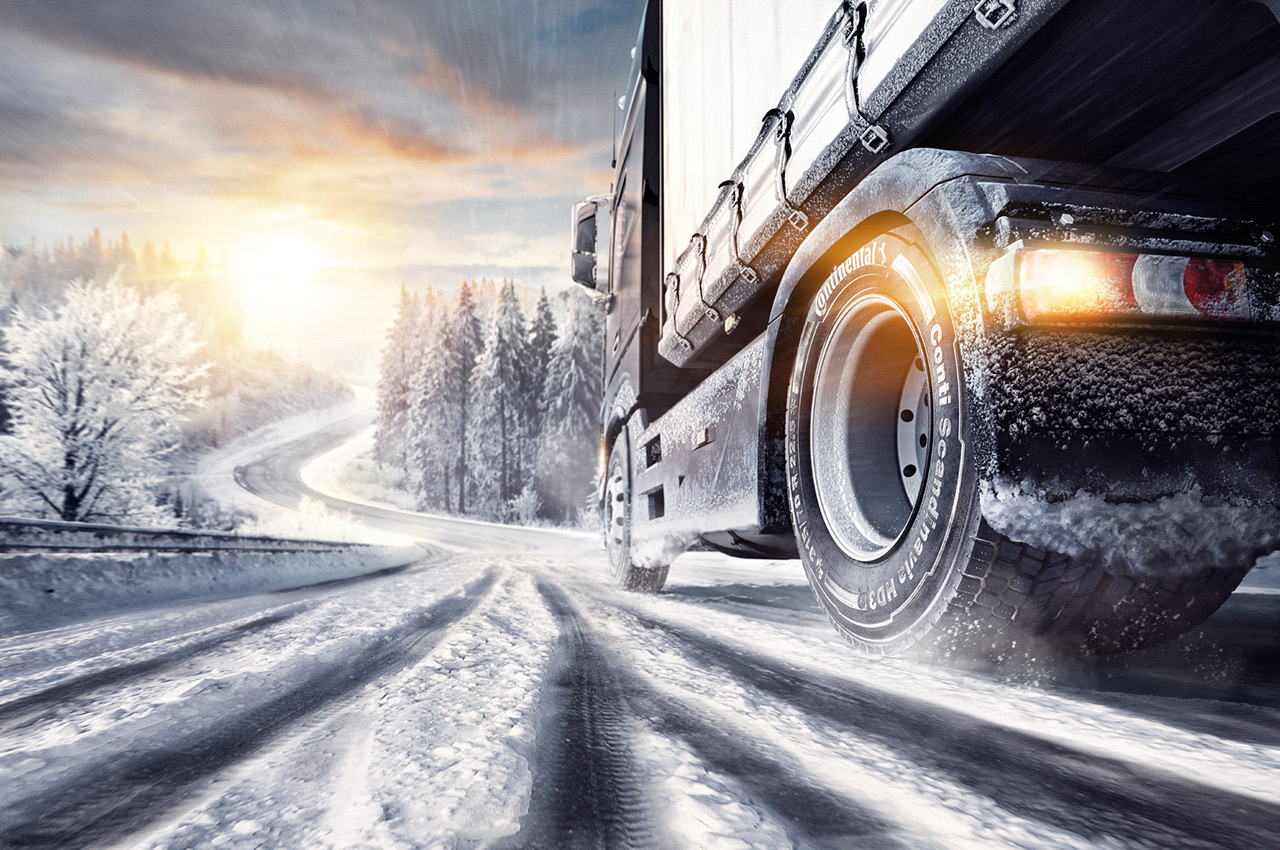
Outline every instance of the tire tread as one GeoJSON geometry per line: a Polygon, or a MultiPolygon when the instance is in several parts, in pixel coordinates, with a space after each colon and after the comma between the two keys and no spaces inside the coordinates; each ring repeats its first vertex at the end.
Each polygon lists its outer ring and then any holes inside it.
{"type": "Polygon", "coordinates": [[[996,532],[982,520],[962,580],[933,643],[957,649],[989,653],[1022,641],[1055,643],[1076,652],[1098,654],[1130,650],[1170,640],[1194,628],[1216,610],[1239,583],[1248,569],[1207,567],[1183,577],[1117,576],[1102,564],[1071,560],[1067,556],[1019,543],[996,532]]]}

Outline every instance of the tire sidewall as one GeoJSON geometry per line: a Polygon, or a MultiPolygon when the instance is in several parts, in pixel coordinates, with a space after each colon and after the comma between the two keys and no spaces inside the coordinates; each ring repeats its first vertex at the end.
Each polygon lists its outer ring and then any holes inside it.
{"type": "Polygon", "coordinates": [[[878,236],[835,264],[810,301],[787,394],[786,463],[790,506],[801,558],[816,596],[839,628],[863,648],[893,652],[917,641],[943,613],[961,579],[960,567],[978,518],[963,377],[955,330],[941,279],[927,255],[910,238],[915,234],[898,231],[878,236]],[[932,434],[921,497],[905,529],[887,552],[870,561],[858,561],[843,549],[828,530],[817,498],[809,434],[813,391],[820,356],[833,337],[843,312],[870,298],[889,300],[908,319],[923,353],[928,380],[932,434]]]}

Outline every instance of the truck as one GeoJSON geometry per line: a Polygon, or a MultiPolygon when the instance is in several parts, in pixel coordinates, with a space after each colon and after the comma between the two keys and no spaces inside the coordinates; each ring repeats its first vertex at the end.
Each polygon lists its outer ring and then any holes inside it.
{"type": "Polygon", "coordinates": [[[1257,559],[1280,545],[1280,2],[1260,0],[647,0],[617,125],[612,187],[573,206],[571,273],[607,310],[598,499],[610,573],[622,589],[660,591],[674,559],[694,544],[746,558],[800,559],[816,598],[840,633],[867,653],[979,651],[1042,646],[1089,654],[1130,650],[1181,636],[1219,608],[1257,559]]]}

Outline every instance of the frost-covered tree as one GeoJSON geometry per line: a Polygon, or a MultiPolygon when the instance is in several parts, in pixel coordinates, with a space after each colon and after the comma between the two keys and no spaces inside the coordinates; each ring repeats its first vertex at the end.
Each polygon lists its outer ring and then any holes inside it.
{"type": "Polygon", "coordinates": [[[540,402],[547,369],[556,336],[556,324],[544,286],[535,305],[529,333],[529,367],[525,372],[530,384],[524,389],[523,394],[530,406],[527,414],[530,427],[529,439],[536,445],[540,437],[541,425],[540,402]]]}
{"type": "Polygon", "coordinates": [[[446,378],[457,369],[450,335],[449,312],[444,301],[430,289],[423,301],[419,319],[411,345],[415,352],[409,384],[406,432],[406,483],[422,509],[450,509],[453,453],[444,438],[456,429],[456,404],[449,394],[446,378]]]}
{"type": "Polygon", "coordinates": [[[390,333],[378,387],[379,410],[377,436],[380,460],[404,470],[406,486],[422,507],[468,512],[473,484],[469,467],[472,412],[470,381],[482,343],[475,289],[465,281],[452,307],[438,294],[431,290],[421,299],[402,292],[401,310],[390,333]],[[389,457],[399,434],[399,454],[389,457]]]}
{"type": "Polygon", "coordinates": [[[591,490],[596,469],[581,460],[597,442],[597,423],[602,381],[603,322],[601,314],[581,299],[572,301],[563,332],[552,349],[541,396],[541,436],[538,448],[536,487],[542,498],[544,515],[558,521],[574,521],[591,490]]]}
{"type": "Polygon", "coordinates": [[[420,320],[420,300],[402,285],[396,316],[388,335],[382,358],[377,386],[375,429],[375,457],[381,463],[403,471],[406,467],[407,435],[411,385],[417,358],[413,346],[417,336],[417,327],[420,320]]]}
{"type": "Polygon", "coordinates": [[[151,522],[161,518],[155,495],[165,470],[165,457],[177,446],[179,419],[203,398],[204,365],[195,362],[201,348],[173,293],[148,297],[117,283],[95,284],[73,283],[60,305],[31,314],[19,307],[4,334],[5,364],[0,367],[0,378],[10,389],[11,434],[0,438],[0,473],[6,481],[6,508],[72,521],[151,522]]]}
{"type": "Polygon", "coordinates": [[[468,482],[470,478],[468,451],[472,439],[471,378],[478,358],[483,348],[483,341],[474,290],[464,281],[451,317],[449,337],[454,359],[444,381],[448,396],[457,406],[456,430],[441,435],[449,439],[456,457],[454,479],[458,492],[457,509],[461,514],[468,511],[468,482]]]}
{"type": "Polygon", "coordinates": [[[411,392],[407,482],[420,508],[452,510],[453,488],[456,460],[450,437],[458,430],[457,405],[449,393],[447,376],[456,370],[456,355],[449,343],[447,323],[434,328],[422,360],[422,366],[413,377],[411,392]]]}
{"type": "Polygon", "coordinates": [[[472,377],[471,387],[476,431],[485,437],[475,441],[472,466],[475,474],[478,506],[483,512],[495,517],[504,517],[508,512],[511,501],[519,495],[525,484],[525,468],[530,454],[528,417],[531,407],[526,396],[529,359],[524,318],[512,284],[507,281],[501,290],[489,321],[483,352],[478,357],[472,377]]]}
{"type": "Polygon", "coordinates": [[[531,374],[539,377],[539,384],[548,364],[557,333],[556,323],[544,286],[534,308],[533,317],[530,324],[529,341],[530,350],[531,374]]]}

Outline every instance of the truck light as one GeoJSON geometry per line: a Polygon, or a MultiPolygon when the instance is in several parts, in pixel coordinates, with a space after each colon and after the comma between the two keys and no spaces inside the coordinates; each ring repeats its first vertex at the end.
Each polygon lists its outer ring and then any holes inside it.
{"type": "Polygon", "coordinates": [[[1101,318],[1179,318],[1227,321],[1275,321],[1280,318],[1273,298],[1259,297],[1275,290],[1276,274],[1235,261],[1208,258],[1061,249],[1022,250],[1016,267],[1018,299],[1023,315],[1029,321],[1086,321],[1101,318]]]}
{"type": "Polygon", "coordinates": [[[1085,319],[1102,314],[1121,314],[1135,311],[1137,307],[1132,284],[1132,271],[1138,255],[1064,250],[1030,250],[1022,255],[1019,270],[1019,291],[1024,315],[1031,321],[1085,319]]]}

